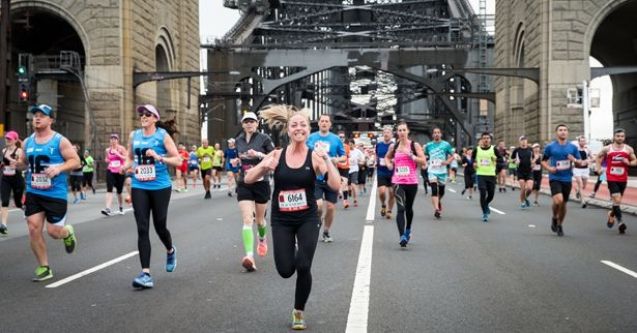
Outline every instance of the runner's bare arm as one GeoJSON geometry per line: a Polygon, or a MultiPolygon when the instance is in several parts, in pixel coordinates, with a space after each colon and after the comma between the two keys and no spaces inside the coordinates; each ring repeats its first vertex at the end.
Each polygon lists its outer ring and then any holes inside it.
{"type": "Polygon", "coordinates": [[[59,145],[60,153],[65,161],[62,165],[45,168],[45,172],[49,178],[53,178],[62,172],[67,172],[79,168],[81,164],[80,158],[79,157],[73,146],[67,138],[62,138],[59,145]]]}
{"type": "Polygon", "coordinates": [[[276,149],[265,156],[261,161],[261,162],[254,167],[250,169],[245,173],[244,182],[247,184],[252,184],[258,181],[261,177],[265,176],[269,172],[275,170],[278,164],[282,149],[276,149]]]}
{"type": "MultiPolygon", "coordinates": [[[[21,154],[17,156],[16,162],[16,166],[15,166],[17,170],[22,170],[26,169],[28,165],[26,159],[26,154],[21,154]]],[[[26,145],[29,139],[25,139],[27,140],[24,140],[23,147],[26,147],[26,145]]]]}
{"type": "Polygon", "coordinates": [[[602,161],[605,157],[608,151],[608,146],[606,146],[601,149],[601,151],[597,154],[596,158],[595,169],[596,172],[601,173],[601,165],[602,161]]]}

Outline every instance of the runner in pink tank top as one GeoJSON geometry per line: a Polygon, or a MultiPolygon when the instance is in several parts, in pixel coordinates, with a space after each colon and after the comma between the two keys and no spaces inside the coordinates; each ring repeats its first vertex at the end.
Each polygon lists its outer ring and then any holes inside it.
{"type": "Polygon", "coordinates": [[[385,157],[387,167],[393,171],[392,182],[394,185],[396,203],[398,212],[396,218],[397,225],[400,237],[400,246],[404,248],[410,240],[411,232],[411,226],[413,218],[413,204],[417,193],[418,183],[418,164],[426,164],[426,159],[421,145],[408,139],[409,131],[406,122],[398,122],[397,129],[398,138],[397,143],[390,146],[388,152],[385,157]]]}

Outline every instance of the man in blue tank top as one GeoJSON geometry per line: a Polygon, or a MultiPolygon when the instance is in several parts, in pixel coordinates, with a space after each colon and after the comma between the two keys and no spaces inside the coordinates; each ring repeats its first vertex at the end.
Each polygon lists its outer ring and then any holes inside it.
{"type": "Polygon", "coordinates": [[[31,247],[39,264],[34,273],[33,281],[43,281],[53,277],[53,271],[49,268],[46,244],[42,233],[46,218],[47,224],[47,232],[53,239],[62,239],[67,253],[72,253],[76,246],[76,238],[72,225],[65,225],[67,206],[67,172],[80,167],[80,159],[69,140],[51,129],[54,117],[52,108],[44,103],[40,105],[31,107],[29,111],[33,114],[32,124],[34,132],[25,142],[25,155],[17,163],[17,167],[22,170],[26,168],[26,195],[25,214],[28,224],[31,247]]]}

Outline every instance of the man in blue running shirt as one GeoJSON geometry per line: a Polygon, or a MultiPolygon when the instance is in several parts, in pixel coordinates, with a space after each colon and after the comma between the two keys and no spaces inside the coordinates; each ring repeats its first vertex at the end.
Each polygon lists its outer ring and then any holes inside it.
{"type": "Polygon", "coordinates": [[[391,213],[394,203],[394,195],[391,180],[393,172],[387,168],[386,163],[384,158],[387,153],[390,146],[393,142],[392,140],[393,132],[391,127],[385,127],[383,130],[383,139],[377,143],[375,147],[376,158],[377,180],[378,194],[381,204],[381,208],[380,215],[389,219],[391,219],[391,213]]]}
{"type": "MultiPolygon", "coordinates": [[[[334,164],[345,161],[345,149],[339,137],[330,131],[332,123],[330,115],[324,114],[319,117],[319,132],[312,133],[308,138],[307,145],[310,149],[326,151],[334,164]]],[[[323,216],[323,200],[327,201],[325,212],[322,240],[325,242],[332,242],[333,240],[330,234],[331,227],[334,219],[335,207],[338,197],[338,192],[332,191],[327,184],[327,180],[323,178],[323,175],[318,175],[316,180],[315,193],[315,197],[317,201],[319,216],[323,216]]]]}
{"type": "Polygon", "coordinates": [[[425,147],[425,153],[428,163],[428,175],[431,188],[432,198],[432,204],[435,211],[434,215],[436,218],[440,218],[442,209],[441,200],[444,195],[446,179],[448,174],[447,169],[447,165],[449,165],[454,158],[452,146],[446,141],[442,140],[442,133],[440,128],[434,128],[432,132],[432,137],[433,141],[429,142],[425,147]]]}
{"type": "Polygon", "coordinates": [[[68,139],[51,129],[54,119],[54,110],[46,104],[31,107],[29,111],[33,114],[32,124],[34,132],[25,142],[25,152],[16,163],[15,167],[20,170],[26,169],[26,191],[25,214],[29,231],[29,238],[32,250],[39,264],[34,273],[33,281],[43,281],[53,277],[52,271],[49,267],[47,249],[43,233],[46,224],[46,231],[52,238],[62,240],[67,253],[72,253],[76,246],[76,238],[73,226],[66,223],[67,209],[67,178],[68,172],[80,167],[80,158],[68,139]]]}
{"type": "Polygon", "coordinates": [[[545,147],[541,165],[549,172],[549,181],[553,203],[552,209],[553,213],[552,217],[551,230],[559,236],[563,236],[563,230],[562,226],[566,213],[566,207],[572,187],[573,170],[573,164],[578,167],[582,167],[583,165],[577,146],[567,141],[568,139],[568,130],[567,126],[563,124],[559,124],[556,128],[556,139],[545,147]]]}

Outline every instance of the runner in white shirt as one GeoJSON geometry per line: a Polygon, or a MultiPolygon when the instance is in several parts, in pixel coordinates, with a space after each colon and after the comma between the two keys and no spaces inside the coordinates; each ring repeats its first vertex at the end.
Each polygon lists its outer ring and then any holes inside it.
{"type": "Polygon", "coordinates": [[[352,195],[354,203],[354,207],[358,207],[358,191],[357,186],[359,182],[358,180],[359,166],[360,163],[364,163],[365,157],[362,151],[356,148],[354,140],[349,141],[350,148],[349,163],[350,165],[348,177],[348,188],[352,195]]]}

